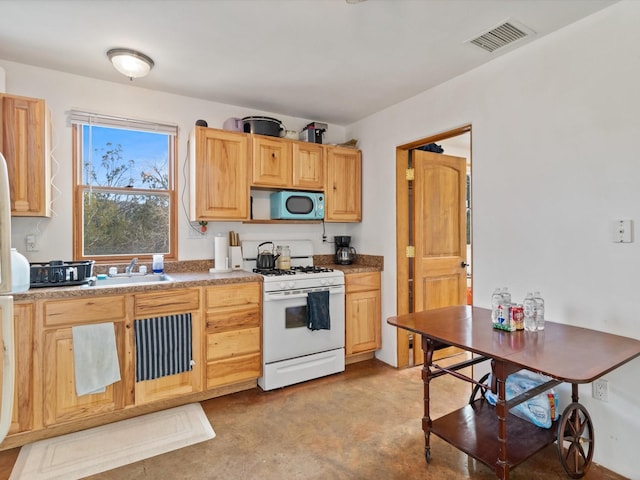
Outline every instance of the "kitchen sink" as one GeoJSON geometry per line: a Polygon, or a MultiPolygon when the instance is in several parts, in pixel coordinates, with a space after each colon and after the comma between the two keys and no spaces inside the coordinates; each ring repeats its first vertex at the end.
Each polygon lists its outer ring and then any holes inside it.
{"type": "Polygon", "coordinates": [[[110,286],[133,285],[168,282],[174,281],[171,277],[165,274],[149,274],[145,275],[119,276],[112,277],[108,277],[105,279],[98,279],[92,284],[96,286],[110,286]]]}

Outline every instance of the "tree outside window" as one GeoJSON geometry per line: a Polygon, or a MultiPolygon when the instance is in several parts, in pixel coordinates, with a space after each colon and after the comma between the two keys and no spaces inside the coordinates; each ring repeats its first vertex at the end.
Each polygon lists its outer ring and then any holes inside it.
{"type": "Polygon", "coordinates": [[[174,158],[175,135],[140,130],[81,124],[75,126],[76,163],[78,170],[75,203],[76,219],[81,219],[81,234],[74,235],[74,253],[77,258],[106,259],[112,260],[163,253],[170,258],[174,256],[175,200],[172,175],[174,158]]]}

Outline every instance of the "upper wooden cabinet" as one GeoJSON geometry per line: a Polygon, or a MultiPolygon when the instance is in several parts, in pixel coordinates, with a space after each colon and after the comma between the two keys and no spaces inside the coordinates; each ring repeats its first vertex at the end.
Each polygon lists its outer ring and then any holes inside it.
{"type": "Polygon", "coordinates": [[[292,144],[293,154],[293,187],[302,189],[313,190],[324,190],[325,166],[325,154],[326,148],[319,144],[304,142],[295,142],[292,144]]]}
{"type": "Polygon", "coordinates": [[[292,148],[290,143],[281,140],[276,137],[272,137],[253,135],[253,166],[252,185],[256,186],[271,187],[279,187],[286,188],[292,184],[292,148]]]}
{"type": "Polygon", "coordinates": [[[190,137],[190,153],[189,157],[190,173],[190,221],[204,220],[240,221],[249,219],[249,168],[251,156],[250,147],[250,138],[248,134],[201,127],[195,127],[190,137]]]}
{"type": "Polygon", "coordinates": [[[325,148],[320,144],[309,143],[258,135],[253,135],[253,165],[252,186],[271,188],[288,188],[306,190],[324,190],[324,170],[325,148]]]}
{"type": "Polygon", "coordinates": [[[0,94],[0,149],[7,162],[9,177],[11,204],[12,216],[51,216],[50,176],[49,119],[44,100],[4,94],[0,94]]]}
{"type": "Polygon", "coordinates": [[[325,194],[325,222],[360,222],[362,217],[361,208],[361,151],[342,147],[327,147],[327,158],[325,194]]]}

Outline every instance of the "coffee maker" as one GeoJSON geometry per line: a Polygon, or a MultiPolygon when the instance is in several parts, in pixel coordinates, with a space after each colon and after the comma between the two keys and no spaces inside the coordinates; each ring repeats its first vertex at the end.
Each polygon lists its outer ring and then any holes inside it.
{"type": "Polygon", "coordinates": [[[336,247],[335,260],[337,264],[346,265],[352,264],[356,258],[356,252],[355,248],[350,246],[351,238],[350,236],[334,236],[334,240],[336,247]]]}

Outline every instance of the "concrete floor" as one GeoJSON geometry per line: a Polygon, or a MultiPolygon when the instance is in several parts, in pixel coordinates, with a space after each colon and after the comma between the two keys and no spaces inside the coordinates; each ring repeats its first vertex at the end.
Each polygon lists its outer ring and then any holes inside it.
{"type": "MultiPolygon", "coordinates": [[[[94,480],[193,479],[255,479],[266,480],[299,479],[420,479],[438,480],[465,479],[496,479],[493,470],[471,459],[437,437],[432,436],[432,460],[428,466],[424,458],[424,437],[421,428],[423,409],[420,367],[397,370],[375,359],[348,366],[344,373],[270,392],[257,389],[206,401],[202,404],[216,432],[215,439],[90,477],[94,480]]],[[[511,471],[512,480],[552,480],[569,478],[561,466],[554,444],[511,471]]],[[[469,385],[445,375],[432,382],[431,408],[434,419],[465,404],[469,395],[469,385]]],[[[0,452],[0,479],[8,478],[19,449],[0,452]]],[[[584,480],[618,480],[625,479],[593,464],[584,480]]]]}

